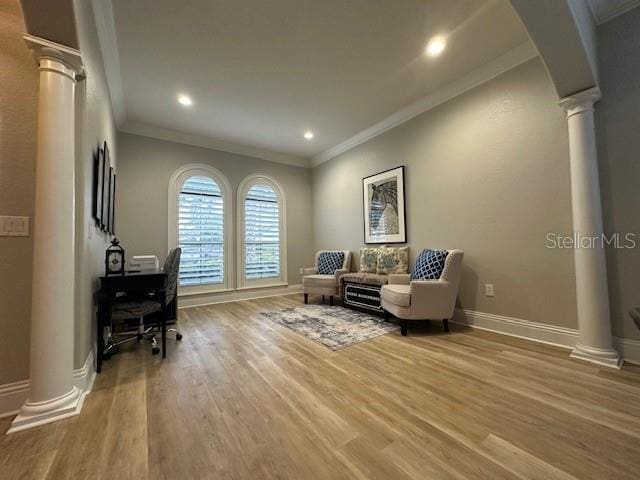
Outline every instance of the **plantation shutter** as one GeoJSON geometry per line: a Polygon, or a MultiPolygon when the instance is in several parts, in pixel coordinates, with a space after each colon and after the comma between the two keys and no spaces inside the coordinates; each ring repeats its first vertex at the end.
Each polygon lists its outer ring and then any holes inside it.
{"type": "Polygon", "coordinates": [[[250,280],[276,278],[280,277],[280,236],[279,205],[277,196],[273,188],[267,185],[255,185],[248,191],[244,201],[244,228],[245,236],[244,240],[245,256],[245,279],[250,280]]]}
{"type": "Polygon", "coordinates": [[[179,194],[178,235],[178,245],[182,250],[179,273],[179,286],[189,286],[224,283],[224,209],[223,200],[219,186],[210,178],[203,176],[192,176],[184,184],[179,194]]]}

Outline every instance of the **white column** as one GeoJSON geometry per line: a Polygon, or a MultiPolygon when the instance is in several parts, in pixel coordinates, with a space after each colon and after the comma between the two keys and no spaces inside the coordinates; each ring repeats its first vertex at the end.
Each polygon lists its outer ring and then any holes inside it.
{"type": "Polygon", "coordinates": [[[8,433],[15,432],[78,414],[82,406],[83,396],[73,381],[74,339],[74,243],[75,133],[74,128],[76,75],[83,73],[80,52],[33,36],[24,36],[27,44],[38,61],[40,76],[38,116],[36,183],[31,321],[30,382],[28,398],[8,433]]]}
{"type": "Polygon", "coordinates": [[[597,238],[599,241],[586,241],[584,245],[576,244],[574,251],[579,339],[570,356],[609,367],[620,368],[622,362],[618,352],[613,348],[611,329],[607,273],[603,238],[602,213],[595,134],[594,115],[594,105],[601,97],[600,90],[595,87],[560,100],[560,105],[567,111],[569,138],[572,204],[574,238],[597,238]]]}

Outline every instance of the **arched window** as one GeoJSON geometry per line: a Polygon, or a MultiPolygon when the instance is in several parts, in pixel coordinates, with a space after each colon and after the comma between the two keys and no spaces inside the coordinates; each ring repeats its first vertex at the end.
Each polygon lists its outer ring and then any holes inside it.
{"type": "Polygon", "coordinates": [[[240,239],[238,265],[238,288],[251,288],[263,286],[273,286],[286,284],[287,279],[285,211],[284,197],[281,189],[273,179],[262,175],[254,175],[245,179],[241,184],[238,191],[238,206],[239,210],[238,233],[240,239]]]}
{"type": "Polygon", "coordinates": [[[230,239],[231,227],[229,222],[231,207],[229,199],[231,189],[225,177],[212,167],[205,165],[187,165],[173,174],[169,187],[169,248],[181,247],[182,251],[178,283],[181,294],[210,292],[229,289],[231,285],[230,276],[231,269],[229,260],[232,244],[230,239]]]}

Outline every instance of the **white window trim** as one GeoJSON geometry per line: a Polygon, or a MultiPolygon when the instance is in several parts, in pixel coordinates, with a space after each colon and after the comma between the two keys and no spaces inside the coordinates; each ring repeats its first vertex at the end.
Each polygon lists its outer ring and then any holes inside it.
{"type": "Polygon", "coordinates": [[[178,196],[186,180],[193,176],[205,176],[216,182],[220,189],[223,201],[224,248],[224,280],[221,284],[211,285],[201,285],[185,287],[178,287],[178,295],[191,295],[227,291],[233,288],[233,280],[234,271],[232,263],[234,249],[232,215],[233,208],[232,201],[232,188],[226,177],[219,171],[213,167],[205,164],[188,164],[177,169],[172,175],[169,181],[168,196],[168,244],[169,250],[178,247],[178,196]]]}
{"type": "Polygon", "coordinates": [[[287,239],[286,216],[286,202],[284,191],[278,182],[272,177],[262,174],[254,174],[248,176],[240,183],[237,193],[237,234],[238,242],[236,266],[237,290],[260,288],[278,287],[287,286],[287,239]],[[278,199],[279,209],[280,237],[280,276],[276,278],[272,278],[256,280],[248,280],[244,278],[245,256],[245,246],[244,242],[245,236],[245,214],[244,199],[249,190],[256,184],[267,184],[272,187],[278,199]]]}

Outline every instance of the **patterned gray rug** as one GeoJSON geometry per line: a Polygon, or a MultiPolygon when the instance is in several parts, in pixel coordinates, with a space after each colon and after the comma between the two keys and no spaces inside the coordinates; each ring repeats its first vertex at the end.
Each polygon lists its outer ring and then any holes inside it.
{"type": "Polygon", "coordinates": [[[381,318],[338,306],[314,305],[305,305],[303,306],[265,312],[261,312],[260,315],[289,328],[303,335],[332,349],[336,350],[398,330],[398,325],[386,322],[381,318]]]}

